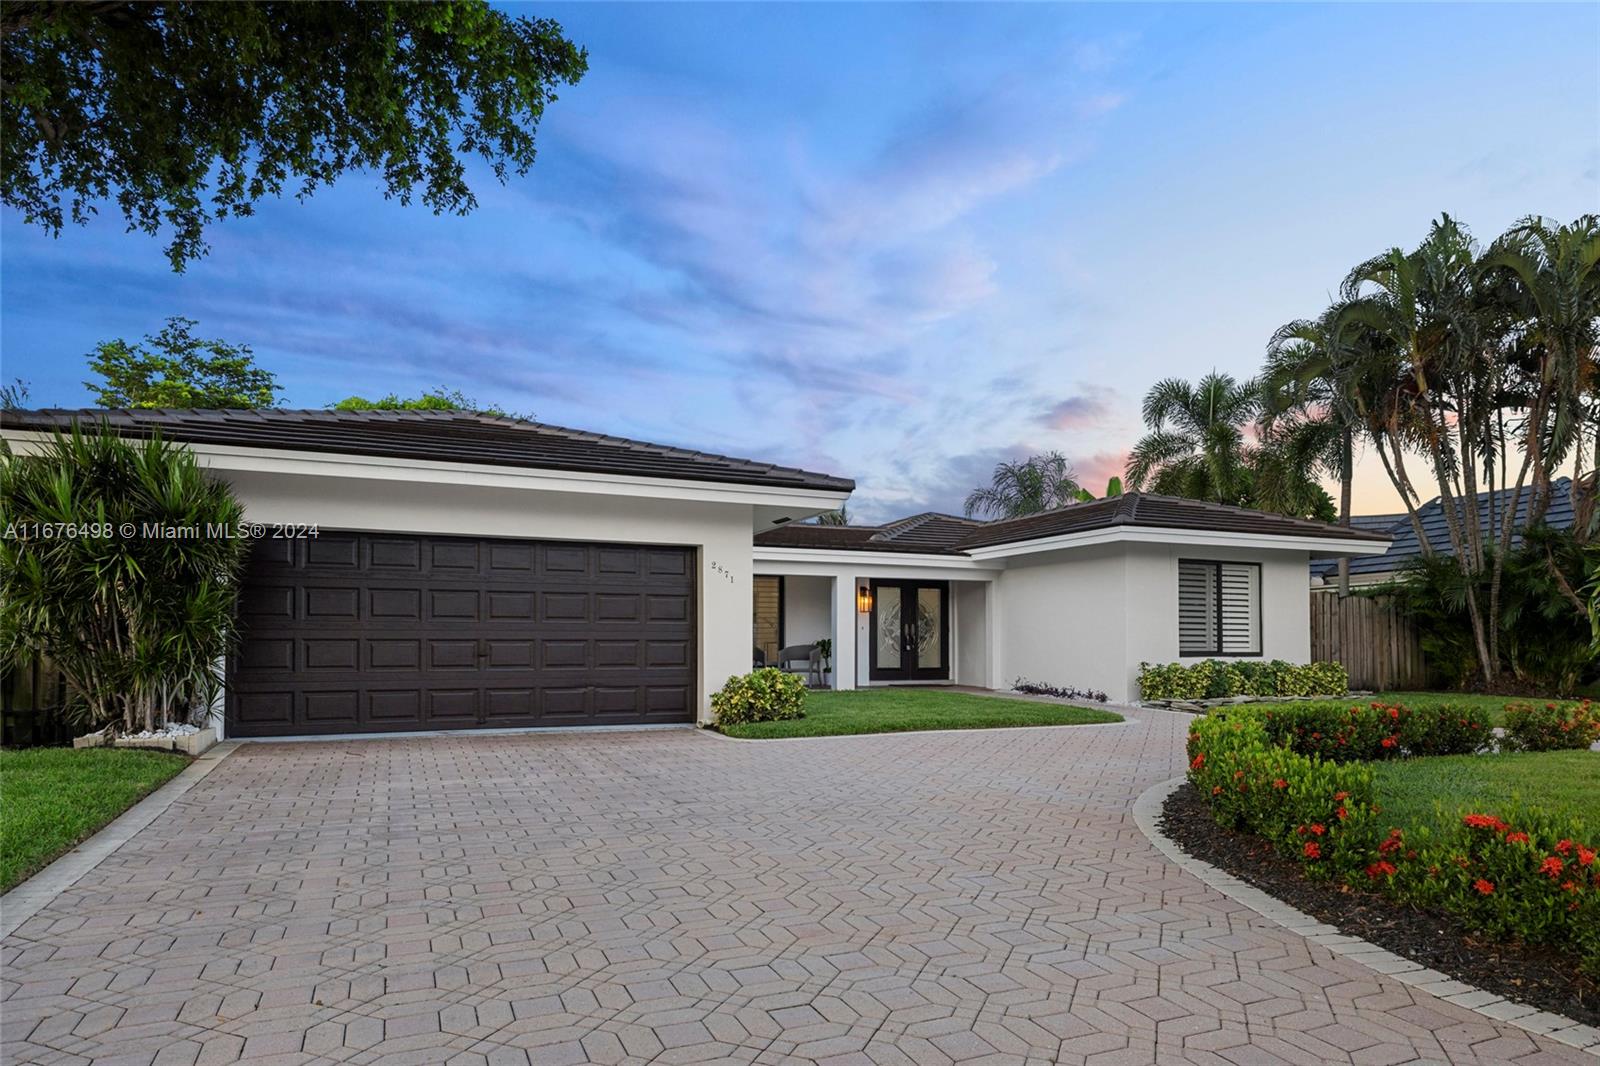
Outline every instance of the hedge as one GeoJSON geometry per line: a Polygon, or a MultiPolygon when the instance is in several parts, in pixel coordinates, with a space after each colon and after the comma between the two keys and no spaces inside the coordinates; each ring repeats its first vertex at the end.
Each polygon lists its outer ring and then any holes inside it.
{"type": "Polygon", "coordinates": [[[1348,674],[1342,663],[1322,662],[1298,665],[1279,660],[1265,661],[1230,661],[1207,659],[1195,663],[1141,664],[1138,679],[1141,698],[1148,700],[1190,700],[1215,699],[1236,696],[1338,696],[1349,692],[1348,674]]]}
{"type": "Polygon", "coordinates": [[[1497,812],[1471,812],[1445,833],[1388,823],[1374,800],[1372,771],[1360,761],[1339,762],[1297,749],[1298,734],[1284,731],[1283,720],[1269,726],[1264,708],[1228,708],[1196,720],[1189,735],[1190,781],[1208,800],[1220,825],[1259,834],[1302,864],[1312,877],[1335,877],[1374,888],[1402,902],[1455,914],[1470,928],[1501,939],[1514,939],[1573,951],[1583,969],[1600,976],[1600,844],[1575,820],[1553,817],[1537,809],[1508,805],[1497,812]]]}
{"type": "Polygon", "coordinates": [[[1493,722],[1487,709],[1469,704],[1444,704],[1422,709],[1373,701],[1361,705],[1339,700],[1279,704],[1251,709],[1258,712],[1271,742],[1288,745],[1301,754],[1320,756],[1335,761],[1367,761],[1408,756],[1471,754],[1491,747],[1493,722]]]}
{"type": "Polygon", "coordinates": [[[1502,746],[1508,750],[1539,751],[1589,748],[1600,735],[1600,713],[1589,699],[1576,703],[1508,703],[1504,709],[1504,725],[1506,733],[1502,746]]]}

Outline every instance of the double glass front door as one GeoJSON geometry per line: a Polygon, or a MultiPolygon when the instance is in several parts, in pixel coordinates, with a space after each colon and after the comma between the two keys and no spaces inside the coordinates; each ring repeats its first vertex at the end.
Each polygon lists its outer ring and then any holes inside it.
{"type": "Polygon", "coordinates": [[[869,674],[870,680],[948,680],[948,584],[941,582],[908,582],[874,581],[872,585],[871,640],[869,674]]]}

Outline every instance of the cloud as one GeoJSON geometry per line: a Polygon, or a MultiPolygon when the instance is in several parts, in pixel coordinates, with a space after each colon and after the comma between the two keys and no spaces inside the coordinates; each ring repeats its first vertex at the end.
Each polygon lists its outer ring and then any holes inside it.
{"type": "Polygon", "coordinates": [[[1094,426],[1104,421],[1111,412],[1111,402],[1114,394],[1111,390],[1091,387],[1082,392],[1071,396],[1048,407],[1039,417],[1038,422],[1050,430],[1067,431],[1079,430],[1094,426]]]}

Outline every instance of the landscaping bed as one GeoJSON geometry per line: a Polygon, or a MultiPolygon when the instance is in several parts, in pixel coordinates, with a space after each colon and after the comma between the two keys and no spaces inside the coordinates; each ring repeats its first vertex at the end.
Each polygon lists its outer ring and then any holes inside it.
{"type": "Polygon", "coordinates": [[[85,839],[189,765],[185,757],[158,751],[96,748],[92,749],[39,748],[20,750],[0,750],[0,891],[7,891],[85,839]]]}
{"type": "Polygon", "coordinates": [[[1587,1024],[1600,1026],[1600,983],[1581,970],[1573,954],[1554,948],[1496,941],[1472,932],[1454,917],[1412,907],[1375,892],[1362,891],[1334,880],[1311,881],[1302,872],[1301,864],[1278,853],[1270,842],[1257,835],[1219,827],[1205,798],[1187,782],[1168,797],[1160,822],[1162,831],[1192,856],[1221,869],[1349,935],[1364,939],[1433,969],[1492,992],[1587,1024]]]}
{"type": "Polygon", "coordinates": [[[933,689],[902,689],[887,688],[849,691],[817,691],[806,693],[803,703],[804,717],[770,721],[742,722],[721,727],[727,736],[745,739],[770,739],[949,729],[974,729],[1115,723],[1123,718],[1112,711],[1039,701],[992,697],[933,689]]]}

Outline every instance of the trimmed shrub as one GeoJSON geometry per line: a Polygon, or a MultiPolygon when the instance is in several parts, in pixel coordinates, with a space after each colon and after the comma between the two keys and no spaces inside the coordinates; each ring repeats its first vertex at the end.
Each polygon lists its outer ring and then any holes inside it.
{"type": "Polygon", "coordinates": [[[771,667],[756,670],[748,674],[731,676],[720,690],[712,695],[711,702],[715,724],[718,728],[745,723],[796,719],[804,717],[803,707],[806,691],[805,685],[799,675],[771,667]]]}
{"type": "Polygon", "coordinates": [[[1400,704],[1322,701],[1273,705],[1246,712],[1259,714],[1271,742],[1292,747],[1298,753],[1341,762],[1368,761],[1419,755],[1468,754],[1485,749],[1492,742],[1492,720],[1486,710],[1469,705],[1446,705],[1419,711],[1400,704]]]}
{"type": "Polygon", "coordinates": [[[1348,674],[1342,664],[1325,662],[1296,665],[1281,660],[1263,661],[1230,661],[1207,659],[1192,663],[1140,664],[1139,685],[1141,698],[1148,700],[1199,700],[1243,696],[1285,696],[1342,695],[1349,691],[1348,674]]]}
{"type": "Polygon", "coordinates": [[[1517,702],[1507,704],[1504,709],[1505,738],[1502,746],[1509,750],[1541,751],[1588,748],[1600,735],[1600,714],[1589,699],[1576,704],[1551,702],[1543,703],[1517,702]]]}
{"type": "Polygon", "coordinates": [[[1219,712],[1196,721],[1189,736],[1190,781],[1209,800],[1213,814],[1222,826],[1258,833],[1314,871],[1325,873],[1353,866],[1349,841],[1357,843],[1354,853],[1359,856],[1364,835],[1356,829],[1372,811],[1373,773],[1359,764],[1341,764],[1298,753],[1272,741],[1259,714],[1219,712]]]}
{"type": "Polygon", "coordinates": [[[1189,780],[1208,801],[1218,824],[1263,836],[1315,877],[1336,876],[1412,905],[1456,914],[1468,927],[1490,936],[1572,950],[1585,970],[1600,976],[1600,845],[1578,821],[1553,818],[1535,808],[1506,807],[1498,813],[1473,812],[1445,832],[1388,823],[1374,801],[1373,772],[1359,761],[1336,762],[1321,756],[1323,750],[1369,749],[1376,736],[1379,751],[1455,752],[1484,746],[1488,716],[1459,707],[1417,712],[1376,703],[1361,707],[1326,703],[1262,708],[1222,708],[1193,723],[1188,740],[1189,780]],[[1322,732],[1312,751],[1298,750],[1309,735],[1322,732]],[[1385,736],[1398,739],[1390,748],[1380,744],[1385,736]],[[1336,744],[1341,729],[1347,743],[1336,744]]]}

